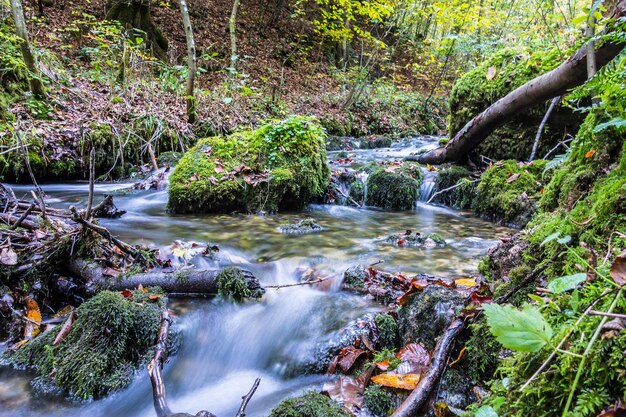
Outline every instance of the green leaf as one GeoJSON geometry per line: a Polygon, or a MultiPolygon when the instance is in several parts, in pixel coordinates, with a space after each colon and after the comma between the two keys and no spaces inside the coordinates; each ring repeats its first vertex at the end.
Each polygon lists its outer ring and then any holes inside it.
{"type": "Polygon", "coordinates": [[[572,238],[572,237],[568,235],[561,238],[557,239],[557,243],[562,244],[567,244],[571,242],[572,238]]]}
{"type": "Polygon", "coordinates": [[[481,406],[477,411],[476,410],[475,417],[498,417],[498,415],[492,407],[490,406],[484,405],[486,406],[481,406]]]}
{"type": "Polygon", "coordinates": [[[618,129],[626,128],[626,119],[620,117],[616,117],[607,122],[599,124],[594,128],[594,133],[598,133],[609,128],[610,127],[614,127],[618,129]]]}
{"type": "Polygon", "coordinates": [[[586,280],[586,273],[578,273],[573,275],[563,276],[553,280],[548,284],[547,288],[554,293],[559,294],[571,290],[575,288],[582,282],[586,280]]]}
{"type": "Polygon", "coordinates": [[[510,305],[502,305],[495,304],[485,304],[483,306],[491,332],[502,345],[509,349],[525,352],[534,352],[538,351],[549,342],[552,337],[553,332],[550,326],[546,321],[537,308],[526,303],[521,311],[510,305]]]}
{"type": "Polygon", "coordinates": [[[540,246],[543,246],[548,243],[560,237],[560,232],[555,232],[547,237],[541,242],[540,246]]]}

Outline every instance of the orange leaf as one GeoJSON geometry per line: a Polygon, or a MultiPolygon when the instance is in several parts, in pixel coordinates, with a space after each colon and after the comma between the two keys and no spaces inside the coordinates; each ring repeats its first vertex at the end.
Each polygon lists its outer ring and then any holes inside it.
{"type": "Polygon", "coordinates": [[[389,387],[402,389],[411,390],[415,389],[418,384],[420,380],[420,374],[391,374],[387,373],[374,376],[371,380],[376,384],[385,386],[389,387]]]}
{"type": "Polygon", "coordinates": [[[381,370],[382,371],[386,371],[388,370],[390,365],[388,360],[383,360],[385,361],[377,362],[376,364],[377,368],[381,370]]]}
{"type": "Polygon", "coordinates": [[[40,331],[39,327],[41,323],[42,318],[41,313],[37,302],[33,299],[27,296],[26,301],[27,311],[26,316],[27,320],[25,328],[24,335],[27,339],[35,337],[40,331]]]}
{"type": "Polygon", "coordinates": [[[619,286],[622,287],[626,285],[626,251],[624,251],[615,258],[614,262],[611,267],[610,271],[610,275],[619,286]]]}
{"type": "Polygon", "coordinates": [[[464,286],[471,287],[476,286],[476,280],[472,278],[459,278],[461,279],[457,279],[454,281],[456,285],[460,286],[464,286]]]}
{"type": "Polygon", "coordinates": [[[133,292],[127,289],[120,292],[120,294],[125,298],[133,298],[133,292]]]}
{"type": "Polygon", "coordinates": [[[149,298],[150,300],[155,301],[161,298],[163,296],[160,294],[153,294],[155,295],[150,295],[149,298]]]}
{"type": "Polygon", "coordinates": [[[593,149],[589,151],[585,154],[585,158],[587,158],[587,159],[592,157],[596,154],[596,150],[593,149]]]}

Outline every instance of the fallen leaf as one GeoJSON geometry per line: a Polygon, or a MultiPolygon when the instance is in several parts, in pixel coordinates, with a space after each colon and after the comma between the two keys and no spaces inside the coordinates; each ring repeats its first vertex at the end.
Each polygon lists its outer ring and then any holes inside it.
{"type": "Polygon", "coordinates": [[[127,289],[120,292],[120,294],[125,298],[133,298],[133,292],[127,289]]]}
{"type": "Polygon", "coordinates": [[[27,311],[26,316],[27,320],[24,332],[24,338],[30,339],[34,338],[40,331],[40,326],[42,318],[39,306],[35,300],[27,296],[26,301],[27,311]]]}
{"type": "Polygon", "coordinates": [[[459,278],[461,279],[457,279],[454,281],[457,286],[463,286],[472,287],[477,285],[476,280],[472,278],[459,278]]]}
{"type": "Polygon", "coordinates": [[[151,295],[148,297],[151,301],[155,301],[161,298],[163,296],[160,294],[153,294],[155,295],[151,295]]]}
{"type": "Polygon", "coordinates": [[[626,285],[626,251],[624,251],[616,257],[612,265],[610,270],[610,274],[614,281],[621,287],[626,285]]]}
{"type": "Polygon", "coordinates": [[[497,71],[495,66],[490,66],[487,70],[486,75],[486,79],[489,80],[489,81],[494,79],[496,75],[497,71]]]}
{"type": "Polygon", "coordinates": [[[322,392],[329,396],[333,400],[339,402],[345,408],[353,414],[357,412],[361,409],[363,402],[363,394],[366,385],[375,367],[371,367],[364,372],[357,379],[347,376],[342,376],[333,382],[329,382],[324,384],[322,392]]]}
{"type": "Polygon", "coordinates": [[[9,248],[2,249],[0,252],[0,264],[5,265],[11,266],[17,264],[17,260],[18,258],[16,252],[12,250],[13,249],[9,247],[9,248]]]}
{"type": "Polygon", "coordinates": [[[385,361],[377,362],[375,364],[378,369],[382,371],[386,371],[388,370],[390,365],[388,360],[383,360],[385,361]]]}
{"type": "Polygon", "coordinates": [[[520,174],[518,173],[516,173],[509,176],[506,181],[507,183],[511,183],[515,181],[519,178],[520,174]]]}
{"type": "Polygon", "coordinates": [[[395,374],[385,373],[374,376],[371,380],[375,383],[379,385],[395,388],[403,389],[408,390],[412,390],[416,388],[420,380],[421,376],[420,374],[395,374]]]}
{"type": "Polygon", "coordinates": [[[117,278],[120,274],[121,272],[118,270],[110,267],[107,267],[103,268],[102,272],[104,276],[109,276],[117,278]]]}
{"type": "Polygon", "coordinates": [[[466,352],[466,347],[464,346],[459,353],[459,354],[455,360],[453,362],[449,363],[448,367],[451,367],[459,362],[464,356],[466,352]]]}
{"type": "Polygon", "coordinates": [[[398,352],[397,357],[401,362],[395,370],[394,372],[400,374],[420,374],[426,371],[430,365],[431,358],[429,353],[421,344],[415,343],[407,345],[398,352]]]}
{"type": "Polygon", "coordinates": [[[67,318],[63,324],[59,332],[55,338],[53,342],[53,345],[57,345],[62,342],[65,338],[70,332],[71,330],[76,317],[74,312],[72,312],[67,318]]]}
{"type": "Polygon", "coordinates": [[[585,158],[590,159],[588,158],[592,158],[596,153],[596,150],[593,149],[585,153],[585,158]]]}
{"type": "Polygon", "coordinates": [[[624,417],[626,414],[626,403],[620,398],[613,406],[604,409],[597,417],[624,417]]]}

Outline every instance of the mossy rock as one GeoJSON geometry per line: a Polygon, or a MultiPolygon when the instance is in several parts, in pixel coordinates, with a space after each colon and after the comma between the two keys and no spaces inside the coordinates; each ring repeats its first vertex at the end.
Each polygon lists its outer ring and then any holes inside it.
{"type": "Polygon", "coordinates": [[[396,246],[405,247],[423,247],[428,248],[441,247],[445,247],[447,244],[444,238],[440,234],[436,233],[421,234],[420,232],[411,232],[410,230],[401,234],[393,234],[386,238],[385,241],[396,246]]]}
{"type": "Polygon", "coordinates": [[[392,170],[381,167],[380,166],[373,169],[367,180],[367,193],[365,201],[367,205],[392,210],[405,210],[412,209],[419,197],[420,185],[423,179],[423,175],[418,165],[414,163],[404,162],[400,168],[392,170]]]}
{"type": "Polygon", "coordinates": [[[258,288],[250,288],[249,283],[245,278],[241,269],[237,267],[228,267],[221,270],[216,277],[216,284],[219,295],[225,298],[240,302],[250,298],[261,298],[264,293],[264,289],[257,284],[258,288]]]}
{"type": "Polygon", "coordinates": [[[453,187],[453,189],[434,195],[433,202],[459,209],[467,209],[471,207],[472,202],[476,185],[470,181],[472,172],[465,167],[453,165],[443,165],[439,170],[435,178],[434,192],[438,192],[453,187]],[[458,182],[464,182],[461,184],[458,182]]]}
{"type": "Polygon", "coordinates": [[[308,203],[323,196],[329,181],[330,173],[327,163],[324,141],[325,133],[319,124],[312,118],[294,116],[280,122],[269,123],[254,131],[245,131],[225,137],[212,137],[201,140],[182,157],[171,176],[168,207],[173,213],[214,213],[275,211],[301,209],[308,203]]]}
{"type": "MultiPolygon", "coordinates": [[[[557,49],[540,50],[522,47],[502,49],[489,57],[475,69],[465,74],[454,83],[449,102],[449,132],[451,136],[460,130],[465,124],[500,98],[534,78],[551,70],[560,64],[564,58],[557,49]],[[496,72],[493,78],[486,76],[489,70],[496,72]]],[[[505,159],[527,160],[530,155],[538,127],[545,114],[550,103],[541,104],[528,110],[520,112],[492,133],[480,145],[474,153],[496,160],[505,159]]],[[[544,155],[567,133],[576,131],[583,119],[580,115],[563,106],[557,106],[549,119],[543,132],[537,155],[544,155]]]]}
{"type": "Polygon", "coordinates": [[[380,349],[388,349],[395,350],[398,346],[398,325],[395,319],[391,316],[387,314],[379,314],[375,316],[375,323],[378,334],[377,344],[380,349]]]}
{"type": "Polygon", "coordinates": [[[464,306],[464,297],[454,290],[438,285],[431,285],[419,292],[412,294],[398,312],[398,326],[402,344],[420,343],[428,350],[432,350],[435,346],[436,339],[442,335],[452,321],[464,306]]]}
{"type": "Polygon", "coordinates": [[[394,394],[388,389],[372,383],[364,392],[364,403],[368,411],[375,417],[386,417],[392,412],[395,407],[394,394]]]}
{"type": "Polygon", "coordinates": [[[153,354],[153,348],[160,325],[160,316],[165,306],[160,297],[155,300],[150,299],[150,295],[160,295],[159,291],[151,290],[147,292],[139,290],[132,292],[133,298],[125,298],[118,292],[103,291],[76,309],[76,319],[69,334],[57,345],[52,344],[60,330],[60,326],[33,339],[13,353],[7,353],[9,361],[18,366],[32,367],[43,380],[80,399],[99,398],[128,386],[132,380],[138,367],[148,361],[153,354]]]}
{"type": "Polygon", "coordinates": [[[309,391],[303,395],[285,400],[271,410],[269,417],[349,417],[349,414],[345,412],[339,404],[333,401],[327,396],[313,391],[309,391]]]}
{"type": "Polygon", "coordinates": [[[484,172],[476,189],[476,194],[473,200],[472,209],[478,214],[488,219],[514,226],[523,227],[529,222],[537,210],[537,203],[541,195],[542,189],[549,178],[549,174],[544,175],[546,161],[540,160],[527,164],[523,164],[510,160],[499,164],[495,164],[484,172]]]}
{"type": "Polygon", "coordinates": [[[325,229],[318,224],[316,220],[312,218],[306,218],[294,223],[288,224],[280,226],[279,229],[282,233],[289,234],[305,234],[321,232],[325,229]]]}

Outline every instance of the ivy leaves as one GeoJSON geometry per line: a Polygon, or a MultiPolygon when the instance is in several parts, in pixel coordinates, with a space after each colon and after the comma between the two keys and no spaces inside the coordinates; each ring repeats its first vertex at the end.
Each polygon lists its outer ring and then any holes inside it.
{"type": "Polygon", "coordinates": [[[531,305],[527,304],[523,306],[522,310],[519,310],[510,305],[486,304],[482,306],[486,315],[488,324],[492,333],[501,344],[506,348],[517,351],[528,352],[537,352],[549,342],[554,334],[550,326],[537,308],[531,305]]]}

